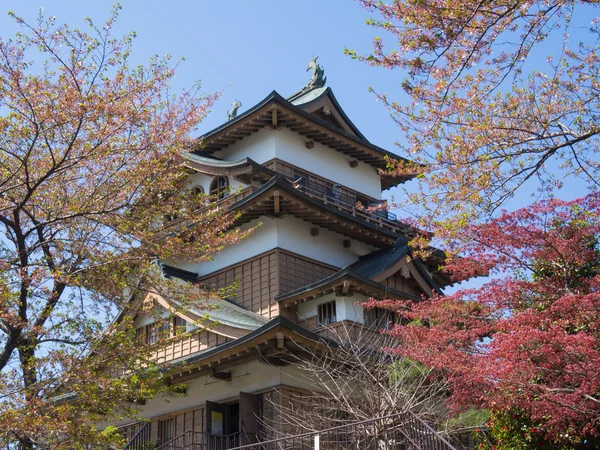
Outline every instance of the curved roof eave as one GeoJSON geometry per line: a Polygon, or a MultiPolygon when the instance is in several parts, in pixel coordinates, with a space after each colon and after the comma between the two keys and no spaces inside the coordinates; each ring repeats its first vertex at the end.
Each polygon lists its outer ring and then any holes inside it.
{"type": "Polygon", "coordinates": [[[292,332],[317,343],[325,343],[330,346],[337,346],[338,344],[331,340],[323,337],[303,328],[282,316],[278,316],[266,323],[262,326],[240,338],[227,342],[182,360],[175,362],[174,365],[183,366],[199,362],[211,356],[232,348],[242,345],[277,327],[282,327],[292,332]]]}
{"type": "Polygon", "coordinates": [[[238,208],[249,202],[266,192],[271,188],[276,187],[281,189],[293,195],[297,196],[304,201],[318,208],[337,215],[345,219],[358,223],[362,226],[366,227],[381,234],[396,238],[398,238],[398,234],[381,228],[368,222],[363,221],[328,204],[325,204],[306,195],[300,191],[294,188],[288,183],[276,175],[270,180],[258,189],[248,196],[231,205],[230,210],[238,208]]]}
{"type": "Polygon", "coordinates": [[[415,295],[389,287],[365,277],[354,271],[349,266],[323,279],[308,285],[280,295],[274,299],[278,302],[282,302],[289,298],[312,291],[344,279],[353,279],[357,281],[368,285],[375,289],[392,294],[395,296],[409,299],[415,301],[419,301],[422,299],[415,295]]]}

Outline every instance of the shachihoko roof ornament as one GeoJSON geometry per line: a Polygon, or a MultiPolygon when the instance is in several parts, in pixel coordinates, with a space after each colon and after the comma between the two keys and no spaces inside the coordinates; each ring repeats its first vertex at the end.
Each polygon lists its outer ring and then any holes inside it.
{"type": "Polygon", "coordinates": [[[229,121],[237,117],[237,113],[242,104],[240,101],[236,100],[232,103],[232,107],[231,111],[227,111],[227,121],[229,121]]]}
{"type": "Polygon", "coordinates": [[[306,92],[315,89],[321,88],[325,86],[326,82],[326,78],[324,75],[324,70],[322,66],[317,63],[318,56],[314,56],[309,62],[306,70],[312,70],[312,75],[311,79],[301,92],[306,92]]]}

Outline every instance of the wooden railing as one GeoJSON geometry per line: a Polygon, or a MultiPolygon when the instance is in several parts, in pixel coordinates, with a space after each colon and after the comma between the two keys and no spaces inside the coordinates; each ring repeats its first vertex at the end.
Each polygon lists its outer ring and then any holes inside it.
{"type": "Polygon", "coordinates": [[[334,206],[338,209],[379,227],[397,233],[402,232],[410,235],[411,228],[397,220],[397,216],[387,210],[386,203],[361,194],[351,189],[295,167],[276,159],[265,164],[272,170],[278,173],[298,190],[312,198],[334,206]]]}
{"type": "Polygon", "coordinates": [[[240,434],[218,435],[192,431],[185,432],[171,440],[155,443],[151,442],[150,428],[143,427],[123,450],[290,450],[344,450],[348,449],[359,450],[456,450],[452,445],[429,425],[411,411],[404,411],[399,413],[364,421],[352,422],[337,427],[286,436],[272,440],[260,441],[254,435],[252,439],[245,439],[252,444],[241,445],[240,434]]]}

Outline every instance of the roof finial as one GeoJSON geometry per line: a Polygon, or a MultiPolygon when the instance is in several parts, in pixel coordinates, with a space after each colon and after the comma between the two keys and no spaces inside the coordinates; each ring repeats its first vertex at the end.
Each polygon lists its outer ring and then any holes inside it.
{"type": "Polygon", "coordinates": [[[318,88],[324,87],[326,83],[326,78],[324,75],[324,70],[321,65],[316,62],[318,57],[317,55],[310,60],[308,64],[307,71],[312,69],[313,72],[311,80],[308,83],[302,90],[304,92],[312,90],[318,88]]]}
{"type": "Polygon", "coordinates": [[[237,117],[237,113],[238,109],[242,106],[241,102],[237,100],[234,100],[231,111],[227,111],[227,121],[229,121],[237,117]]]}

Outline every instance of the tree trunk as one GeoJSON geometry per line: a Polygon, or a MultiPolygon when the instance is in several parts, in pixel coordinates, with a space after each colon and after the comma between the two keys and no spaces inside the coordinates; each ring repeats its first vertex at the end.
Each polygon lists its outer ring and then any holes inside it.
{"type": "MultiPolygon", "coordinates": [[[[37,387],[37,371],[35,363],[35,341],[31,339],[23,339],[20,343],[18,350],[19,352],[19,358],[22,371],[23,385],[25,390],[24,395],[27,403],[31,403],[38,396],[37,387]]],[[[35,444],[30,436],[21,436],[19,439],[19,450],[32,450],[35,448],[35,444]]]]}

